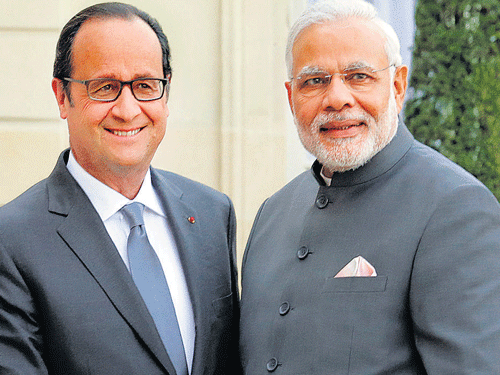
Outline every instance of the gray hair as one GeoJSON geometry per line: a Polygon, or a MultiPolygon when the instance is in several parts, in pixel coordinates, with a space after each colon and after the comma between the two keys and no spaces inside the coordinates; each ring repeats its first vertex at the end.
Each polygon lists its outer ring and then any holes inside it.
{"type": "Polygon", "coordinates": [[[292,76],[293,62],[292,50],[296,39],[303,30],[312,25],[356,17],[372,22],[380,28],[386,40],[385,49],[390,65],[399,66],[402,64],[402,58],[400,52],[400,42],[393,28],[379,17],[374,6],[362,0],[323,0],[313,5],[304,11],[291,28],[288,36],[288,40],[286,50],[286,62],[288,75],[291,80],[292,76]]]}

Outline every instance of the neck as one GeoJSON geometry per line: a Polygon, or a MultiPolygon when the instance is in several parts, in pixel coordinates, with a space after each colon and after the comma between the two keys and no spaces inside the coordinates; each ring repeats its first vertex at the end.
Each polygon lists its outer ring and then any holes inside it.
{"type": "Polygon", "coordinates": [[[141,177],[137,176],[121,177],[111,176],[105,180],[99,180],[113,189],[121,194],[131,200],[136,197],[142,185],[146,172],[141,177]]]}
{"type": "Polygon", "coordinates": [[[122,166],[116,168],[104,170],[97,168],[91,168],[85,165],[81,165],[88,173],[101,182],[131,200],[135,198],[141,187],[149,167],[145,168],[134,168],[122,166]]]}

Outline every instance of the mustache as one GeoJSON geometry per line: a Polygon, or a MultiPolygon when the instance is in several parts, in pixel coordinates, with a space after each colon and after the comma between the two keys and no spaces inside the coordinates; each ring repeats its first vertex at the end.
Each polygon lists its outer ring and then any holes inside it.
{"type": "Polygon", "coordinates": [[[332,122],[353,121],[363,122],[368,124],[372,119],[372,117],[365,114],[341,114],[333,112],[329,113],[321,113],[316,116],[312,124],[312,127],[319,128],[332,122]]]}

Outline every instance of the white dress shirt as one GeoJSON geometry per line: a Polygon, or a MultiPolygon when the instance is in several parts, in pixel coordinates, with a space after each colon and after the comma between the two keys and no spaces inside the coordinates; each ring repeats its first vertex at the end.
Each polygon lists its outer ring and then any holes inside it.
{"type": "Polygon", "coordinates": [[[88,197],[99,215],[125,264],[129,268],[127,249],[127,241],[130,229],[126,219],[120,210],[124,205],[134,202],[140,202],[145,206],[144,213],[144,221],[149,241],[159,258],[168,283],[176,313],[184,346],[189,373],[191,373],[192,363],[194,353],[195,327],[193,310],[185,277],[174,238],[170,230],[163,207],[152,185],[150,169],[147,173],[139,192],[135,198],[131,200],[109,187],[92,176],[80,166],[71,151],[66,167],[88,197]]]}

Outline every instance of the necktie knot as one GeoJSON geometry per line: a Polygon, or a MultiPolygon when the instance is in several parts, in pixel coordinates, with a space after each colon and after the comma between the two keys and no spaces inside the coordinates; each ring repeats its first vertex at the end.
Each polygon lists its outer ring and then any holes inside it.
{"type": "Polygon", "coordinates": [[[144,205],[137,202],[125,205],[121,210],[124,214],[128,221],[131,229],[138,226],[144,225],[143,213],[144,209],[144,205]]]}

